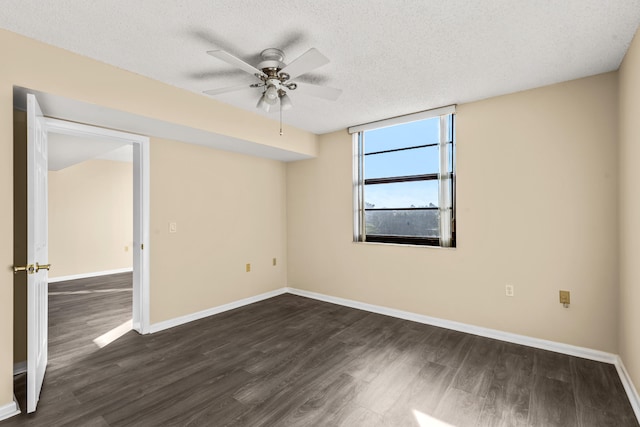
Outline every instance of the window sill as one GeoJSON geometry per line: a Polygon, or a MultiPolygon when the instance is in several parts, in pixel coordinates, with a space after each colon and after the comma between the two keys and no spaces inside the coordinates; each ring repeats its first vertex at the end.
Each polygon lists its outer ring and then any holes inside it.
{"type": "Polygon", "coordinates": [[[458,247],[447,247],[428,245],[422,245],[403,243],[397,243],[375,242],[370,242],[352,241],[353,244],[360,245],[384,246],[406,247],[415,248],[437,249],[442,250],[451,250],[455,251],[458,247]]]}

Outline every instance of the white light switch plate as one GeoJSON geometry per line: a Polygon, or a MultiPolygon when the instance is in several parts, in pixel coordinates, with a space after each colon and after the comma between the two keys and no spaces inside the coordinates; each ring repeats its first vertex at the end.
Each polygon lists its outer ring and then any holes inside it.
{"type": "Polygon", "coordinates": [[[177,231],[177,223],[175,222],[170,222],[169,225],[169,233],[176,233],[177,231]]]}

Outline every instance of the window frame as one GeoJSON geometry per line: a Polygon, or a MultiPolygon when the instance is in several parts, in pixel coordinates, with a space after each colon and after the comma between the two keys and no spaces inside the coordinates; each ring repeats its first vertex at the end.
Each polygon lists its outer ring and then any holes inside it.
{"type": "Polygon", "coordinates": [[[354,177],[353,181],[354,215],[353,242],[363,242],[440,247],[456,247],[456,167],[455,106],[451,106],[349,128],[349,132],[353,134],[353,148],[354,158],[353,165],[354,177]],[[437,207],[373,208],[366,208],[364,199],[365,187],[369,185],[438,180],[439,203],[437,207]],[[367,155],[382,154],[425,147],[438,146],[439,171],[435,173],[426,173],[411,175],[370,178],[364,179],[365,159],[367,155]],[[436,210],[440,212],[439,221],[439,237],[371,234],[366,234],[366,211],[417,211],[436,210]],[[365,153],[365,131],[373,130],[428,119],[440,118],[440,128],[439,141],[435,143],[404,147],[365,153]]]}

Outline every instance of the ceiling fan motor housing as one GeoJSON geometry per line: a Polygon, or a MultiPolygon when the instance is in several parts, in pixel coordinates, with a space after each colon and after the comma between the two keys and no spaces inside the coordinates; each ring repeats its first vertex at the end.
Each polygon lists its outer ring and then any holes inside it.
{"type": "Polygon", "coordinates": [[[265,69],[276,69],[276,72],[285,67],[284,61],[285,57],[284,52],[279,49],[275,48],[269,48],[261,51],[262,62],[259,63],[257,68],[264,70],[265,69]]]}
{"type": "Polygon", "coordinates": [[[264,82],[266,87],[265,91],[271,87],[273,87],[278,92],[282,91],[284,94],[284,89],[295,90],[298,86],[294,83],[284,83],[290,78],[289,74],[280,72],[286,65],[284,62],[285,56],[282,50],[275,48],[268,48],[261,52],[262,61],[258,64],[258,68],[262,70],[265,75],[255,75],[264,82]]]}

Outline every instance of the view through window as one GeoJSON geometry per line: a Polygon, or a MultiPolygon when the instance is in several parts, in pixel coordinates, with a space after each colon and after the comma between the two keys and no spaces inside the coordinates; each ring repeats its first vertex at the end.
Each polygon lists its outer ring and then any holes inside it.
{"type": "Polygon", "coordinates": [[[356,240],[361,241],[442,246],[455,246],[455,224],[454,205],[455,195],[454,114],[450,113],[420,120],[357,132],[356,148],[358,161],[357,187],[357,199],[356,240]]]}

